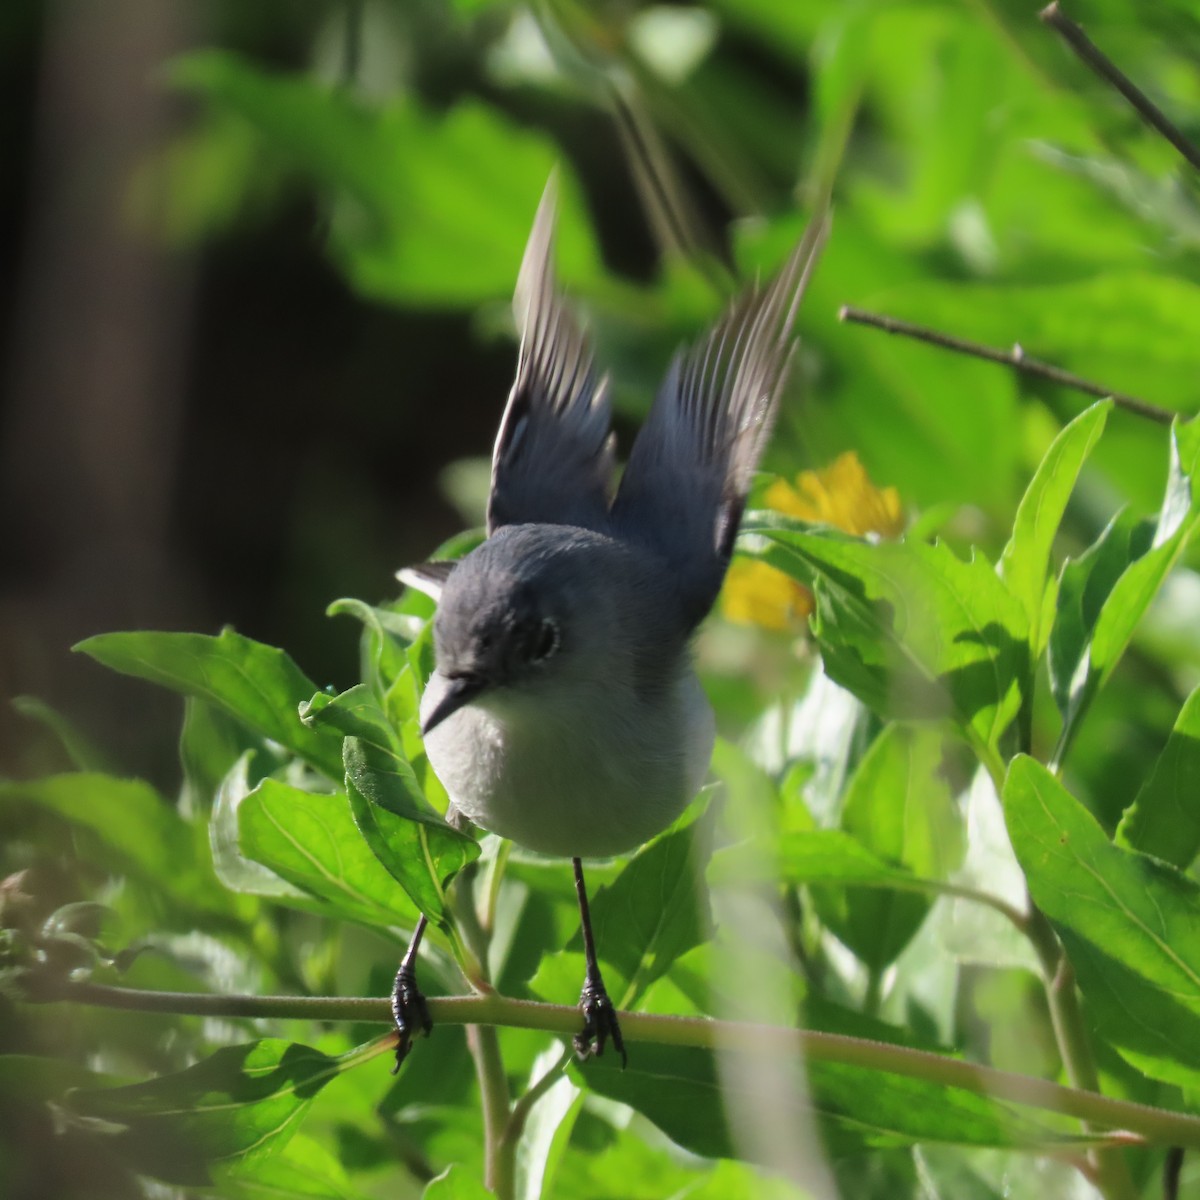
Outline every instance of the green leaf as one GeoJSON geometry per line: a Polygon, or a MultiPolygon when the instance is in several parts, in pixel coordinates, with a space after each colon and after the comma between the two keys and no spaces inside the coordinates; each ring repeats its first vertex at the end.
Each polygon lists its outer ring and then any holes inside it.
{"type": "MultiPolygon", "coordinates": [[[[961,825],[949,787],[942,777],[943,738],[938,728],[891,725],[872,744],[847,786],[841,823],[844,829],[869,851],[886,861],[908,868],[915,875],[942,879],[961,862],[963,847],[961,825]]],[[[934,897],[912,893],[820,887],[813,892],[818,911],[828,928],[868,966],[878,971],[895,959],[915,934],[928,913],[934,897]]]]}
{"type": "Polygon", "coordinates": [[[744,885],[749,883],[782,882],[793,886],[829,884],[888,889],[935,895],[948,891],[947,881],[922,876],[879,858],[843,829],[784,831],[773,847],[747,841],[714,853],[707,875],[710,886],[744,885]]]}
{"type": "Polygon", "coordinates": [[[106,1078],[77,1062],[28,1054],[2,1054],[0,1058],[0,1101],[8,1103],[58,1101],[68,1090],[90,1085],[101,1086],[106,1078]]]}
{"type": "Polygon", "coordinates": [[[1094,543],[1078,557],[1065,562],[1060,576],[1055,619],[1048,643],[1048,662],[1052,693],[1061,712],[1069,721],[1077,709],[1081,713],[1090,665],[1090,642],[1099,616],[1114,587],[1126,569],[1148,551],[1153,541],[1155,523],[1151,520],[1138,520],[1127,510],[1115,516],[1094,543]]]}
{"type": "Polygon", "coordinates": [[[185,796],[193,811],[208,811],[214,803],[223,782],[239,760],[246,756],[255,757],[258,763],[272,763],[280,757],[278,753],[273,753],[266,740],[253,734],[223,711],[209,703],[195,697],[189,697],[185,702],[183,727],[180,735],[179,752],[184,774],[185,796]]]}
{"type": "Polygon", "coordinates": [[[265,1157],[288,1142],[319,1089],[340,1073],[364,1058],[361,1049],[335,1059],[310,1048],[278,1039],[265,1039],[251,1044],[223,1048],[203,1061],[179,1073],[120,1088],[78,1090],[67,1099],[72,1109],[82,1116],[102,1119],[120,1128],[111,1135],[123,1155],[146,1174],[188,1187],[212,1184],[212,1164],[265,1157]]]}
{"type": "Polygon", "coordinates": [[[98,861],[96,865],[136,879],[152,893],[161,895],[184,913],[206,913],[219,917],[231,916],[235,910],[232,897],[218,884],[195,832],[151,786],[145,782],[86,772],[50,776],[26,782],[0,782],[0,802],[28,803],[51,811],[89,831],[112,856],[98,861]]]}
{"type": "Polygon", "coordinates": [[[1134,802],[1126,811],[1117,830],[1117,844],[1151,855],[1185,869],[1200,851],[1200,688],[1196,688],[1185,701],[1162,753],[1140,789],[1134,802]]]}
{"type": "Polygon", "coordinates": [[[231,1164],[213,1164],[211,1170],[221,1200],[365,1200],[362,1193],[352,1188],[338,1159],[313,1138],[299,1134],[267,1156],[235,1159],[231,1164]]]}
{"type": "Polygon", "coordinates": [[[548,1077],[547,1072],[556,1071],[557,1076],[529,1113],[516,1150],[517,1182],[515,1193],[517,1200],[540,1200],[553,1194],[555,1174],[568,1150],[573,1132],[584,1104],[582,1093],[562,1069],[562,1048],[554,1043],[535,1058],[527,1079],[527,1088],[548,1077]]]}
{"type": "MultiPolygon", "coordinates": [[[[617,970],[621,982],[608,981],[614,990],[613,999],[621,1008],[635,1004],[646,988],[668,971],[676,959],[711,936],[711,918],[704,874],[710,837],[702,821],[668,831],[638,852],[612,883],[598,890],[589,903],[598,956],[617,970]]],[[[572,944],[582,947],[581,937],[577,934],[572,944]]]]}
{"type": "MultiPolygon", "coordinates": [[[[1151,544],[1143,553],[1136,553],[1144,544],[1144,536],[1115,537],[1111,546],[1096,547],[1092,569],[1103,568],[1094,583],[1089,572],[1076,579],[1069,595],[1065,595],[1066,571],[1060,591],[1060,613],[1065,602],[1070,605],[1059,654],[1051,658],[1053,691],[1065,721],[1058,757],[1060,761],[1096,691],[1104,685],[1126,648],[1139,621],[1182,554],[1200,517],[1200,489],[1192,489],[1192,479],[1200,459],[1200,420],[1172,426],[1170,464],[1166,492],[1151,544]],[[1120,561],[1123,544],[1128,557],[1123,569],[1106,592],[1105,586],[1120,561]],[[1080,602],[1081,591],[1090,603],[1080,602]]],[[[1113,536],[1107,530],[1102,541],[1113,536]]]]}
{"type": "Polygon", "coordinates": [[[1030,674],[1027,620],[1020,605],[982,556],[960,561],[945,545],[904,542],[875,543],[814,532],[772,514],[752,513],[744,527],[743,547],[815,590],[817,600],[815,628],[827,674],[877,712],[908,718],[953,716],[978,742],[993,748],[1017,711],[1030,674]]]}
{"type": "Polygon", "coordinates": [[[420,617],[411,614],[373,606],[353,598],[342,598],[331,603],[326,610],[327,616],[348,615],[359,621],[363,627],[360,652],[361,676],[378,695],[382,695],[406,664],[404,649],[417,634],[428,614],[420,617]]]}
{"type": "Polygon", "coordinates": [[[1099,617],[1092,642],[1091,665],[1102,684],[1108,677],[1127,645],[1138,622],[1169,572],[1178,560],[1193,531],[1200,512],[1200,489],[1193,490],[1192,480],[1200,460],[1200,420],[1183,424],[1177,423],[1172,430],[1170,470],[1166,492],[1151,550],[1127,569],[1115,586],[1099,617]]]}
{"type": "Polygon", "coordinates": [[[426,801],[408,763],[393,752],[354,737],[345,738],[344,751],[347,788],[356,825],[377,859],[427,917],[444,928],[447,922],[445,889],[457,873],[480,854],[474,839],[452,828],[426,801]]]}
{"type": "Polygon", "coordinates": [[[250,780],[250,763],[254,752],[247,752],[235,762],[219,785],[209,821],[209,841],[214,869],[221,882],[231,891],[275,899],[294,907],[319,913],[323,911],[322,903],[269,868],[243,854],[240,841],[238,811],[243,801],[255,789],[250,780]]]}
{"type": "Polygon", "coordinates": [[[240,850],[247,857],[267,867],[289,883],[324,902],[329,916],[355,921],[373,928],[397,926],[412,928],[419,914],[367,845],[354,822],[349,800],[344,794],[321,795],[303,791],[272,779],[265,779],[243,799],[237,809],[240,850]]]}
{"type": "Polygon", "coordinates": [[[1103,400],[1091,406],[1069,423],[1054,440],[1039,466],[1018,508],[1011,537],[1003,552],[1000,562],[1001,575],[1025,610],[1033,656],[1040,656],[1048,631],[1041,627],[1052,544],[1082,466],[1102,432],[1112,405],[1111,400],[1103,400]]]}
{"type": "Polygon", "coordinates": [[[385,750],[397,751],[399,747],[395,731],[371,690],[366,685],[358,684],[335,696],[322,692],[317,693],[299,708],[300,718],[309,728],[357,738],[385,750]]]}
{"type": "MultiPolygon", "coordinates": [[[[233,54],[205,50],[177,61],[172,74],[176,86],[206,96],[218,109],[237,114],[261,133],[266,150],[333,191],[334,204],[329,229],[329,251],[362,295],[424,305],[463,306],[510,295],[524,241],[544,183],[556,162],[550,141],[478,102],[462,101],[437,115],[423,110],[411,97],[373,108],[347,90],[328,87],[305,77],[266,73],[233,54]]],[[[580,263],[595,261],[586,227],[573,206],[564,206],[560,243],[564,276],[573,277],[580,263]]]]}
{"type": "MultiPolygon", "coordinates": [[[[694,820],[694,807],[671,829],[641,849],[608,884],[596,887],[602,865],[589,866],[584,875],[589,888],[591,923],[608,990],[617,1008],[636,1007],[653,983],[667,973],[680,957],[712,937],[712,921],[705,872],[711,841],[706,822],[694,820]]],[[[536,995],[557,1003],[577,989],[584,974],[583,946],[577,910],[568,918],[570,939],[565,950],[544,957],[529,985],[536,995]]],[[[568,902],[574,910],[574,895],[569,895],[569,871],[539,872],[564,885],[558,911],[568,902]]],[[[534,886],[549,885],[547,877],[534,886]]]]}
{"type": "Polygon", "coordinates": [[[1090,813],[1039,762],[1021,755],[1011,763],[1003,794],[1005,814],[1014,850],[1026,875],[1032,898],[1058,930],[1099,1029],[1122,1055],[1152,1077],[1195,1088],[1200,1080],[1200,886],[1167,863],[1113,845],[1090,813]]]}
{"type": "Polygon", "coordinates": [[[256,732],[284,746],[334,780],[341,778],[341,751],[335,742],[307,728],[300,720],[297,709],[318,690],[284,651],[252,640],[226,628],[218,637],[184,633],[142,632],[115,633],[89,638],[75,647],[110,668],[213,703],[256,732]]]}
{"type": "Polygon", "coordinates": [[[77,770],[101,773],[111,772],[113,766],[105,754],[88,739],[71,721],[44,702],[34,696],[15,696],[11,702],[14,709],[24,717],[39,722],[53,733],[77,770]]]}
{"type": "Polygon", "coordinates": [[[635,1108],[686,1149],[706,1157],[751,1158],[754,1150],[736,1137],[727,1118],[727,1106],[737,1109],[741,1122],[754,1121],[768,1103],[772,1128],[804,1129],[810,1114],[816,1119],[827,1149],[833,1154],[910,1145],[921,1142],[946,1142],[967,1146],[1040,1147],[1070,1140],[995,1100],[958,1089],[863,1068],[810,1060],[807,1065],[808,1097],[797,1081],[777,1078],[787,1060],[779,1055],[736,1072],[719,1073],[715,1054],[708,1049],[640,1044],[625,1070],[612,1058],[591,1059],[572,1067],[591,1089],[635,1108]],[[777,1085],[764,1091],[764,1077],[777,1085]]]}

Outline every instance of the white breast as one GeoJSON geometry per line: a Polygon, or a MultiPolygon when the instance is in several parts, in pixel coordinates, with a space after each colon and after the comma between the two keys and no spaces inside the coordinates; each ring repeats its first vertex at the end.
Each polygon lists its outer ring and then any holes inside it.
{"type": "MultiPolygon", "coordinates": [[[[600,857],[634,849],[666,828],[696,794],[707,771],[716,732],[711,708],[690,666],[684,664],[670,693],[651,704],[618,685],[601,689],[539,689],[535,699],[516,690],[500,690],[462,708],[434,729],[425,743],[430,762],[458,808],[475,823],[537,852],[564,857],[600,857]]],[[[436,671],[421,702],[422,713],[433,710],[447,684],[436,671]]]]}

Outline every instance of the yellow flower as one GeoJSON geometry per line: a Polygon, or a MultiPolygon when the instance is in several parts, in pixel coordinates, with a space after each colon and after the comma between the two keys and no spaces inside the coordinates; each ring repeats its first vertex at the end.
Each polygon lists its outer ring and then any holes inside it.
{"type": "Polygon", "coordinates": [[[809,522],[829,525],[858,536],[874,534],[884,537],[897,537],[903,530],[904,524],[899,495],[894,487],[878,488],[873,484],[855,453],[848,451],[839,456],[832,465],[817,471],[806,471],[797,476],[795,486],[779,479],[769,487],[764,498],[766,505],[780,512],[809,522]]]}
{"type": "MultiPolygon", "coordinates": [[[[764,498],[767,507],[808,522],[830,525],[857,536],[874,535],[896,538],[903,531],[904,521],[899,495],[895,487],[876,488],[855,453],[849,450],[823,470],[801,472],[793,484],[778,479],[768,488],[764,498]]],[[[812,594],[793,579],[762,561],[745,559],[732,562],[721,596],[721,610],[728,620],[779,631],[799,628],[815,608],[812,594]]]]}
{"type": "Polygon", "coordinates": [[[730,565],[721,595],[721,610],[726,619],[739,624],[756,625],[778,633],[798,628],[814,610],[814,599],[811,592],[782,572],[759,560],[735,559],[730,565]]]}

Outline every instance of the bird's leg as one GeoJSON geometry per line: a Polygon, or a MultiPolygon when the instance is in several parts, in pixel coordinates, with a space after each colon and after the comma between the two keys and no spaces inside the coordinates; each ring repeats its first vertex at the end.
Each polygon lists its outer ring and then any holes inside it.
{"type": "Polygon", "coordinates": [[[607,1039],[611,1038],[613,1046],[621,1056],[623,1068],[628,1062],[615,1008],[607,993],[597,960],[581,860],[577,857],[572,860],[580,912],[586,964],[585,979],[579,1004],[584,1018],[583,1029],[572,1039],[576,1052],[581,1058],[588,1058],[593,1052],[598,1056],[602,1055],[607,1039]]]}
{"type": "Polygon", "coordinates": [[[427,924],[427,919],[422,913],[415,928],[412,939],[396,974],[391,996],[392,1013],[398,1036],[393,1074],[397,1073],[410,1050],[414,1034],[419,1028],[427,1037],[433,1027],[424,996],[417,985],[416,976],[416,958],[427,924]]]}

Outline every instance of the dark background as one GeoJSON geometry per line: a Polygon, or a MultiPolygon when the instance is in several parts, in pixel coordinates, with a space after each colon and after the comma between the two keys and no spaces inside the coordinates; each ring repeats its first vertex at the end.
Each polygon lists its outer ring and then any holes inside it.
{"type": "MultiPolygon", "coordinates": [[[[160,85],[160,64],[196,45],[220,45],[277,68],[303,68],[333,4],[272,3],[50,5],[12,0],[0,17],[0,307],[3,341],[0,405],[0,696],[0,771],[22,773],[46,766],[36,728],[7,708],[7,697],[32,694],[73,718],[124,767],[170,781],[177,703],[69,653],[72,643],[95,632],[142,627],[215,632],[224,624],[288,650],[318,683],[346,686],[354,670],[355,627],[323,616],[327,603],[344,594],[379,600],[394,594],[393,570],[426,553],[464,523],[438,488],[439,471],[453,458],[487,454],[511,376],[515,347],[503,336],[480,336],[470,311],[419,311],[365,301],[354,294],[324,255],[321,203],[311,189],[293,184],[216,234],[175,247],[146,235],[125,218],[131,179],[147,157],[189,128],[194,105],[160,85]]],[[[509,101],[521,121],[552,128],[582,177],[608,265],[644,277],[653,267],[653,249],[612,128],[592,107],[532,102],[509,101]]],[[[438,25],[440,5],[411,6],[425,53],[414,77],[423,100],[434,107],[488,88],[471,56],[438,25]]]]}

